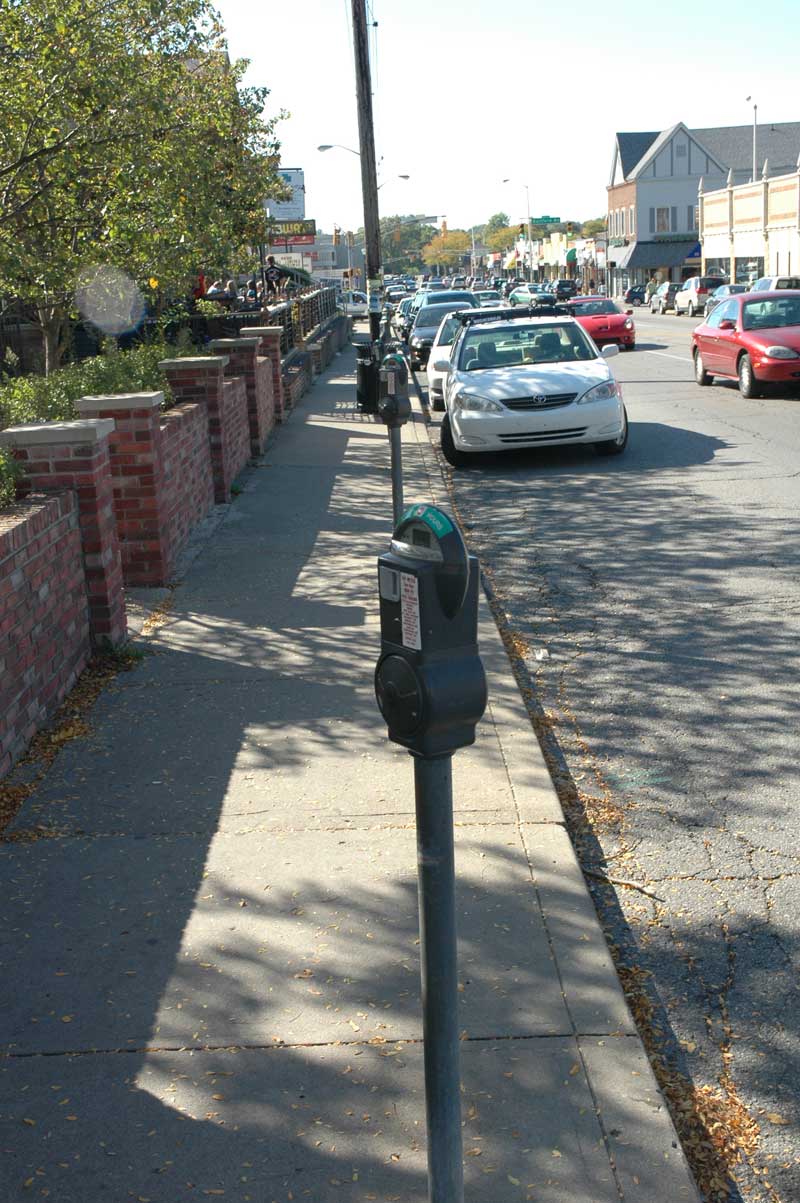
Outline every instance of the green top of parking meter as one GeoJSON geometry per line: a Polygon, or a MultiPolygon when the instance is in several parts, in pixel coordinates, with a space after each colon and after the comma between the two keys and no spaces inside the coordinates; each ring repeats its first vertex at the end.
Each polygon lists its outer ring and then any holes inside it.
{"type": "Polygon", "coordinates": [[[460,532],[450,517],[437,507],[429,505],[413,505],[406,509],[395,529],[392,538],[392,550],[405,559],[434,562],[436,566],[436,584],[443,612],[452,618],[461,607],[467,590],[469,575],[467,550],[460,532]]]}

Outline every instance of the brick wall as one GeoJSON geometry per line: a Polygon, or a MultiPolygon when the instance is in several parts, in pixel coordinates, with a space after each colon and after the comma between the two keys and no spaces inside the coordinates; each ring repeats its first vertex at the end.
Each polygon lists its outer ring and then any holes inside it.
{"type": "Polygon", "coordinates": [[[273,403],[275,422],[281,422],[285,420],[290,407],[284,395],[283,386],[281,351],[281,339],[282,329],[279,325],[275,327],[248,327],[248,336],[257,336],[260,340],[259,355],[269,361],[272,378],[273,403]]]}
{"type": "Polygon", "coordinates": [[[88,605],[76,495],[70,491],[49,496],[31,496],[25,502],[0,510],[0,778],[21,755],[37,730],[59,705],[87,663],[91,648],[88,605]]]}
{"type": "Polygon", "coordinates": [[[248,461],[250,454],[250,441],[247,399],[244,381],[239,377],[226,380],[224,373],[229,361],[228,356],[208,356],[165,360],[160,364],[167,376],[176,401],[200,402],[206,407],[215,501],[221,503],[230,501],[230,485],[248,461]]]}
{"type": "Polygon", "coordinates": [[[85,397],[76,402],[76,408],[84,417],[113,418],[115,427],[109,439],[116,522],[120,545],[124,580],[127,585],[151,586],[169,583],[176,558],[192,528],[214,504],[206,406],[185,402],[167,413],[162,413],[163,392],[148,393],[85,397]]]}
{"type": "Polygon", "coordinates": [[[275,423],[274,394],[271,361],[260,355],[261,340],[260,336],[220,339],[211,342],[211,349],[227,356],[229,361],[226,370],[227,376],[241,376],[244,380],[247,396],[251,456],[255,458],[263,452],[267,439],[275,423]]]}
{"type": "Polygon", "coordinates": [[[23,468],[22,492],[60,492],[72,488],[78,497],[78,517],[89,601],[90,623],[93,640],[98,643],[121,644],[127,637],[127,624],[124,600],[121,558],[114,508],[113,483],[110,464],[109,438],[114,428],[114,421],[93,419],[10,427],[0,432],[0,444],[10,447],[23,468]]]}
{"type": "Polygon", "coordinates": [[[208,432],[208,422],[204,407],[197,403],[186,403],[174,407],[161,416],[163,478],[165,487],[164,524],[166,533],[168,566],[171,571],[194,526],[209,512],[214,502],[214,489],[208,432]]]}

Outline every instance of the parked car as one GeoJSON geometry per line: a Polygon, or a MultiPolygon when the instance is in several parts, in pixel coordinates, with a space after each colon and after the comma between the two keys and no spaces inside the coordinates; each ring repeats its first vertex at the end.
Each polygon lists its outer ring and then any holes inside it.
{"type": "Polygon", "coordinates": [[[539,304],[554,304],[554,296],[544,290],[542,286],[537,284],[523,284],[516,287],[507,297],[508,304],[513,307],[519,305],[529,306],[539,304]]]}
{"type": "MultiPolygon", "coordinates": [[[[424,306],[416,312],[408,339],[409,355],[412,369],[417,369],[426,365],[431,348],[443,319],[449,314],[466,307],[463,300],[454,299],[446,302],[429,304],[424,306]]],[[[477,303],[471,307],[477,308],[477,303]]]]}
{"type": "Polygon", "coordinates": [[[704,316],[707,317],[720,302],[729,296],[739,294],[748,291],[748,286],[741,284],[723,284],[712,292],[706,301],[704,309],[704,316]]]}
{"type": "Polygon", "coordinates": [[[674,295],[674,310],[676,315],[686,312],[691,318],[701,312],[704,308],[708,296],[726,281],[722,278],[710,276],[696,276],[686,280],[674,295]]]}
{"type": "Polygon", "coordinates": [[[622,311],[614,301],[597,296],[576,298],[566,303],[567,308],[599,347],[612,343],[616,344],[622,349],[630,351],[635,348],[636,333],[631,310],[622,311]]]}
{"type": "Polygon", "coordinates": [[[646,285],[636,285],[627,289],[623,297],[624,303],[628,305],[632,305],[637,307],[643,305],[646,300],[646,285]]]}
{"type": "Polygon", "coordinates": [[[747,398],[759,397],[765,384],[781,383],[800,387],[800,290],[775,290],[770,292],[748,292],[723,300],[692,333],[692,350],[696,382],[703,387],[711,384],[715,376],[737,380],[741,394],[747,398]]]}
{"type": "Polygon", "coordinates": [[[502,304],[502,298],[500,292],[494,289],[478,289],[474,294],[478,301],[479,307],[494,307],[502,304]]]}
{"type": "Polygon", "coordinates": [[[605,360],[619,351],[613,344],[600,352],[575,319],[568,316],[536,316],[521,310],[513,316],[480,311],[460,314],[460,325],[450,356],[435,360],[434,369],[445,372],[444,397],[446,412],[440,431],[442,455],[456,468],[475,462],[479,452],[569,444],[592,444],[600,454],[619,455],[627,446],[628,426],[621,390],[605,360]]]}
{"type": "Polygon", "coordinates": [[[444,317],[435,336],[429,352],[426,370],[427,374],[428,394],[429,404],[434,411],[444,411],[444,399],[443,390],[446,373],[433,365],[448,357],[456,335],[461,328],[461,321],[456,311],[444,317]]]}
{"type": "Polygon", "coordinates": [[[767,291],[789,289],[795,290],[800,289],[800,277],[792,276],[779,276],[760,277],[754,284],[750,285],[749,291],[767,291]]]}
{"type": "Polygon", "coordinates": [[[576,295],[578,290],[577,280],[565,278],[555,280],[553,291],[556,301],[566,300],[576,295]]]}
{"type": "Polygon", "coordinates": [[[661,284],[656,291],[651,297],[650,304],[650,310],[651,314],[657,312],[662,315],[669,309],[674,309],[674,300],[676,292],[681,288],[680,282],[668,281],[661,284]]]}
{"type": "Polygon", "coordinates": [[[393,317],[393,324],[398,335],[404,342],[407,338],[410,329],[411,319],[409,315],[413,296],[407,296],[401,301],[396,310],[393,317]]]}
{"type": "Polygon", "coordinates": [[[451,301],[460,301],[463,306],[473,306],[477,307],[478,303],[472,291],[463,289],[457,290],[444,289],[435,291],[433,295],[429,292],[418,292],[412,300],[411,311],[412,315],[425,304],[438,304],[451,301]]]}
{"type": "Polygon", "coordinates": [[[450,284],[451,289],[465,288],[467,285],[466,277],[462,275],[452,277],[450,284]]]}
{"type": "Polygon", "coordinates": [[[354,290],[342,291],[340,304],[345,314],[355,317],[362,317],[368,315],[368,299],[366,293],[354,290]]]}

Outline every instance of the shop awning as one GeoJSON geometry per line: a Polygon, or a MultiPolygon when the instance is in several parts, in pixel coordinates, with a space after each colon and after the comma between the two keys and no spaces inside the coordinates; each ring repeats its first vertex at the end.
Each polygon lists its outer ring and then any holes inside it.
{"type": "Polygon", "coordinates": [[[642,242],[638,241],[625,249],[627,253],[625,257],[617,260],[617,267],[622,268],[670,268],[683,263],[687,258],[695,257],[699,244],[695,238],[687,241],[642,242]]]}
{"type": "Polygon", "coordinates": [[[577,248],[572,248],[567,251],[566,258],[566,263],[575,263],[577,260],[577,248]]]}
{"type": "Polygon", "coordinates": [[[503,263],[504,270],[515,267],[517,263],[517,259],[516,252],[512,252],[508,255],[507,255],[503,263]]]}

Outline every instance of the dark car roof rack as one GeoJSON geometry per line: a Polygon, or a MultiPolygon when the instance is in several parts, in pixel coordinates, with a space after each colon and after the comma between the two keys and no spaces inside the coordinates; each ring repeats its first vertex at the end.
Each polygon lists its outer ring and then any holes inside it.
{"type": "Polygon", "coordinates": [[[527,319],[534,317],[565,316],[572,317],[571,311],[566,305],[558,304],[534,304],[527,306],[522,306],[472,309],[468,311],[458,311],[453,314],[460,322],[464,326],[482,322],[512,319],[512,320],[527,319]]]}

